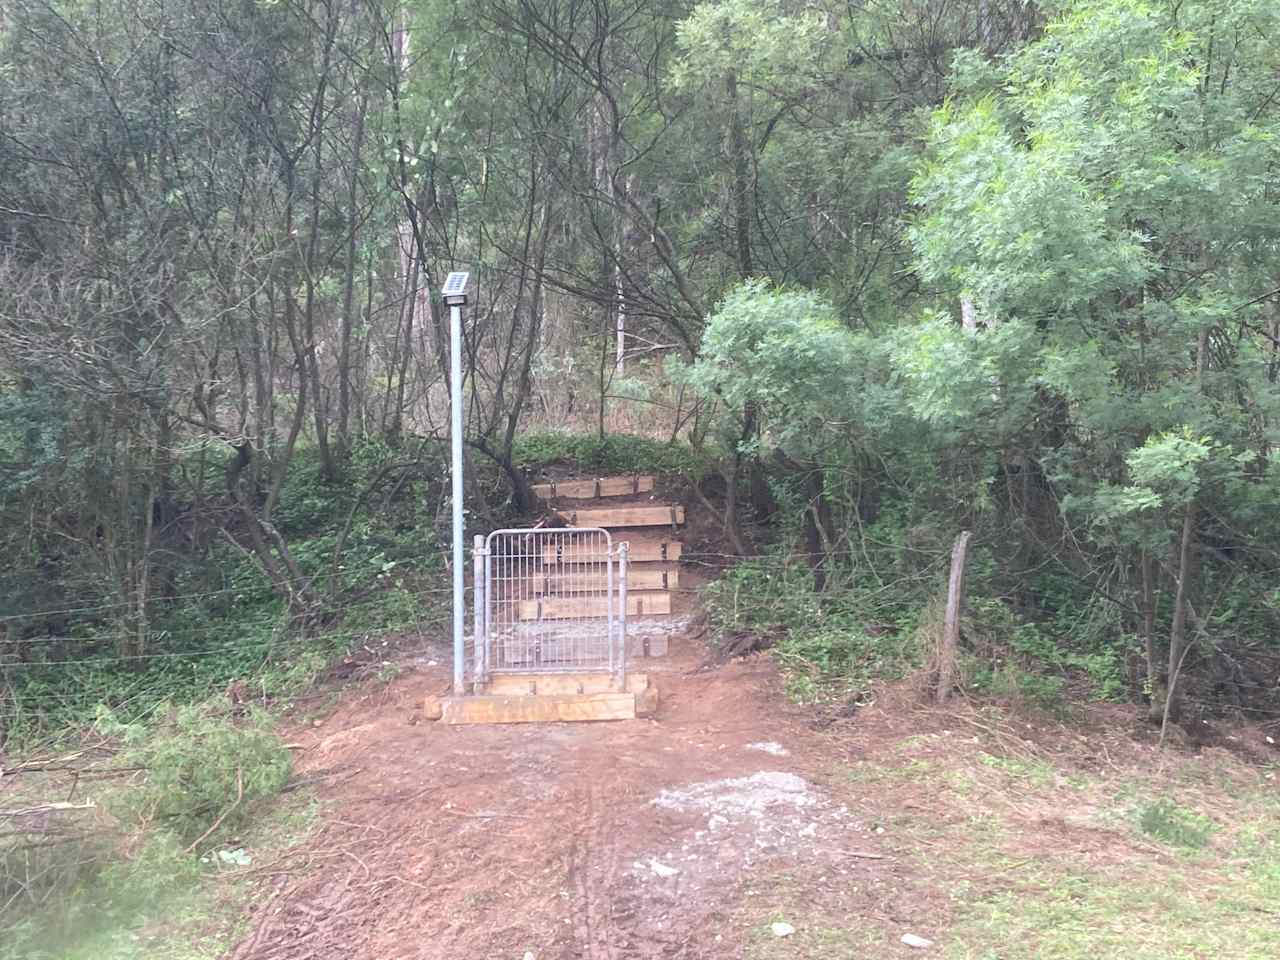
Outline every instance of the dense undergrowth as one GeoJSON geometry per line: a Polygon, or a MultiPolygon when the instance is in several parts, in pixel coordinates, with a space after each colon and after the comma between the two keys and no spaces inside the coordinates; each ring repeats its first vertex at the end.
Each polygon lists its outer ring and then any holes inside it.
{"type": "Polygon", "coordinates": [[[306,820],[305,803],[272,805],[291,777],[292,759],[269,717],[255,710],[242,715],[223,702],[176,707],[164,705],[145,721],[124,722],[103,707],[92,731],[93,745],[48,762],[37,761],[12,771],[13,786],[6,790],[6,805],[40,807],[55,790],[76,800],[37,817],[11,816],[0,839],[0,958],[7,960],[61,960],[142,956],[207,957],[219,955],[233,932],[243,890],[236,875],[260,855],[287,845],[306,820]],[[185,938],[154,937],[161,927],[186,925],[185,938]]]}
{"type": "MultiPolygon", "coordinates": [[[[933,532],[940,518],[912,516],[910,504],[881,504],[878,517],[841,551],[821,556],[820,578],[800,542],[804,511],[786,510],[791,500],[784,485],[776,484],[780,511],[753,531],[761,543],[760,555],[732,565],[702,592],[716,643],[724,649],[771,647],[786,673],[790,695],[803,702],[863,702],[872,696],[876,684],[927,674],[940,630],[951,553],[944,538],[933,532]]],[[[1004,543],[995,538],[976,547],[970,559],[962,633],[960,683],[971,694],[1062,714],[1078,699],[1123,700],[1135,692],[1127,671],[1136,640],[1119,632],[1114,614],[1077,579],[1041,569],[1023,589],[1039,600],[1033,608],[1020,610],[1010,599],[1011,583],[1004,543]]]]}
{"type": "MultiPolygon", "coordinates": [[[[376,664],[393,654],[387,636],[431,634],[449,616],[446,549],[448,509],[439,448],[395,450],[372,444],[356,449],[339,483],[324,483],[313,451],[302,451],[288,476],[274,520],[304,576],[327,585],[329,601],[321,616],[298,622],[253,557],[222,540],[176,566],[166,596],[156,598],[146,657],[125,660],[116,654],[109,606],[87,602],[66,621],[72,641],[29,646],[21,664],[8,664],[8,753],[37,759],[5,796],[8,807],[38,806],[73,783],[80,784],[77,804],[48,818],[6,820],[13,829],[0,838],[0,957],[4,960],[131,956],[217,956],[233,931],[236,901],[235,871],[249,865],[244,846],[267,849],[286,841],[298,804],[271,811],[271,802],[288,783],[292,765],[270,710],[307,703],[303,694],[338,657],[376,664]],[[176,919],[207,934],[190,943],[148,939],[148,926],[176,919]],[[53,744],[60,741],[67,776],[42,777],[53,744]]],[[[582,472],[650,472],[683,477],[697,472],[700,458],[687,447],[634,438],[542,434],[526,437],[516,449],[517,462],[533,475],[550,465],[582,472]]],[[[474,524],[498,523],[510,508],[500,476],[480,459],[473,485],[483,499],[468,505],[474,524]]]]}
{"type": "Polygon", "coordinates": [[[368,645],[360,660],[376,658],[385,633],[434,629],[448,613],[439,601],[446,590],[440,505],[443,476],[434,450],[398,451],[373,443],[355,449],[339,482],[324,482],[313,451],[301,451],[285,482],[274,520],[303,578],[325,597],[321,608],[302,615],[290,609],[256,559],[225,536],[209,535],[206,543],[169,550],[164,588],[153,598],[145,647],[135,655],[120,655],[121,618],[105,584],[89,582],[81,571],[54,568],[50,573],[65,580],[53,608],[24,610],[17,597],[9,607],[23,612],[9,618],[27,629],[20,662],[7,662],[6,734],[11,744],[36,740],[91,720],[103,704],[127,721],[144,716],[165,700],[197,701],[239,682],[243,696],[264,700],[301,691],[332,659],[368,645]]]}
{"type": "Polygon", "coordinates": [[[646,437],[611,434],[603,436],[544,431],[524,435],[516,439],[513,456],[517,464],[534,473],[548,467],[560,465],[578,471],[618,474],[644,473],[695,481],[708,472],[712,465],[708,453],[681,442],[665,442],[646,437]]]}

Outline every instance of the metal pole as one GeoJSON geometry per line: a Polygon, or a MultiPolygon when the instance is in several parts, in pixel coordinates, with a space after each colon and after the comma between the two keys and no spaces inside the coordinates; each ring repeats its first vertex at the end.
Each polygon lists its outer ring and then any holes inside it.
{"type": "Polygon", "coordinates": [[[482,535],[476,534],[473,540],[473,633],[474,661],[473,684],[481,684],[486,682],[487,667],[485,663],[487,639],[484,635],[484,609],[487,602],[485,596],[484,561],[485,539],[482,535]]]}
{"type": "Polygon", "coordinates": [[[461,308],[457,305],[451,305],[451,448],[453,567],[453,630],[454,664],[453,695],[458,696],[464,692],[465,672],[464,624],[465,619],[464,566],[463,470],[461,327],[461,308]]]}
{"type": "Polygon", "coordinates": [[[626,692],[627,628],[627,589],[629,558],[629,542],[624,541],[619,544],[618,551],[619,583],[619,609],[618,654],[617,673],[618,689],[622,692],[626,692]]]}

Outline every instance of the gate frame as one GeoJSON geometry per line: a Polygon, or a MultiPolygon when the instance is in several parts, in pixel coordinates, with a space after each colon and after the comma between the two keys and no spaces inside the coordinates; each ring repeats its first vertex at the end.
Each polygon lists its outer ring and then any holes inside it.
{"type": "MultiPolygon", "coordinates": [[[[609,658],[609,667],[583,666],[571,671],[555,671],[561,673],[607,673],[615,690],[627,690],[627,579],[629,544],[626,540],[614,543],[611,532],[602,527],[535,527],[531,528],[505,528],[473,536],[473,661],[469,688],[473,694],[480,694],[493,675],[491,666],[492,624],[492,542],[494,537],[506,535],[531,535],[538,539],[553,534],[603,534],[606,546],[606,613],[603,619],[609,658]],[[617,575],[617,590],[614,586],[615,566],[617,575]]],[[[551,671],[531,669],[500,671],[512,675],[526,675],[533,678],[551,671]]]]}

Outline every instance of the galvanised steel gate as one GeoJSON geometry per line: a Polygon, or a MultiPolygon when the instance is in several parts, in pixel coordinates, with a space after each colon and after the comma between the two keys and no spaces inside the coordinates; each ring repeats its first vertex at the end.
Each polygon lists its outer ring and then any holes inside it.
{"type": "Polygon", "coordinates": [[[627,543],[614,544],[608,531],[600,528],[541,528],[533,529],[503,529],[475,539],[474,580],[476,585],[473,678],[478,690],[493,674],[607,672],[613,676],[618,689],[625,689],[627,543]]]}

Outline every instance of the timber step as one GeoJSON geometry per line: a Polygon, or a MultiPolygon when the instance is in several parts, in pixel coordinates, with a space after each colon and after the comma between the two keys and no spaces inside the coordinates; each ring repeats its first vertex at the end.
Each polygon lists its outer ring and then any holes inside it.
{"type": "MultiPolygon", "coordinates": [[[[628,555],[630,563],[678,561],[682,554],[682,542],[673,540],[665,541],[640,541],[630,543],[628,555]]],[[[585,547],[579,547],[554,544],[544,546],[543,559],[544,564],[577,564],[598,563],[602,559],[598,551],[585,547]]]]}
{"type": "Polygon", "coordinates": [[[587,479],[577,479],[534,484],[532,488],[534,494],[542,500],[553,500],[558,498],[573,499],[586,499],[636,495],[654,490],[655,480],[654,476],[638,475],[629,477],[607,477],[587,479]]]}
{"type": "MultiPolygon", "coordinates": [[[[519,601],[517,605],[517,618],[522,621],[555,620],[606,616],[609,608],[608,598],[597,596],[593,597],[550,597],[519,601]]],[[[665,615],[671,613],[671,593],[664,591],[629,591],[627,597],[627,616],[665,615]]]]}
{"type": "MultiPolygon", "coordinates": [[[[557,695],[619,692],[614,677],[607,673],[584,673],[510,674],[495,673],[488,681],[481,692],[493,695],[557,695]]],[[[649,686],[648,674],[627,672],[625,681],[625,692],[635,694],[643,693],[649,686]]]]}
{"type": "Polygon", "coordinates": [[[441,702],[441,719],[446,724],[496,723],[563,722],[634,719],[637,715],[636,694],[614,693],[528,695],[477,695],[447,698],[441,702]]]}
{"type": "MultiPolygon", "coordinates": [[[[603,587],[599,576],[580,576],[573,573],[545,573],[532,577],[533,592],[537,595],[548,594],[562,596],[578,593],[599,593],[603,587]]],[[[638,567],[629,563],[627,579],[628,590],[663,590],[674,589],[679,586],[679,570],[675,567],[638,567]]]]}
{"type": "Polygon", "coordinates": [[[425,698],[420,704],[425,718],[451,724],[554,722],[619,720],[653,716],[659,707],[659,693],[645,674],[627,674],[624,689],[619,689],[612,675],[604,673],[496,675],[473,695],[425,698]]]}
{"type": "Polygon", "coordinates": [[[587,508],[556,511],[571,527],[602,527],[607,528],[670,525],[673,529],[685,523],[685,511],[683,505],[655,505],[651,506],[632,506],[612,508],[587,508]]]}

